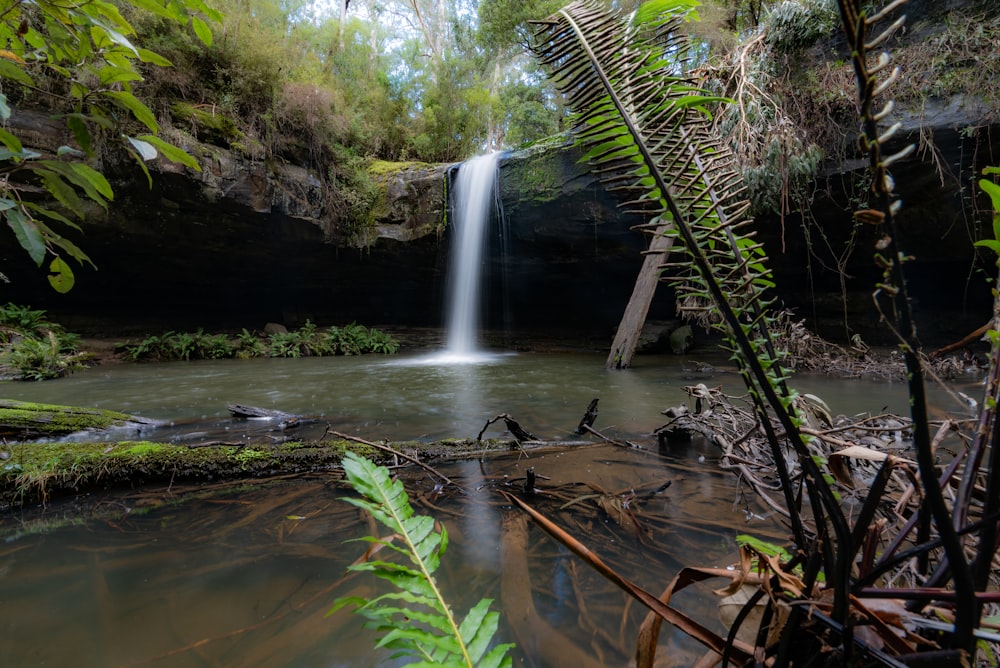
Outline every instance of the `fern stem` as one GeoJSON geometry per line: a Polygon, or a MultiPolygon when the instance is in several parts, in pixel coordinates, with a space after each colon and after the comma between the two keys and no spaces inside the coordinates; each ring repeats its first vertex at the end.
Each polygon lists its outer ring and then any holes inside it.
{"type": "MultiPolygon", "coordinates": [[[[413,557],[413,561],[418,567],[444,612],[452,634],[455,638],[461,650],[463,663],[470,668],[475,668],[451,609],[447,604],[435,580],[423,559],[419,557],[417,546],[406,529],[404,522],[405,518],[399,515],[394,504],[385,504],[384,510],[389,513],[397,525],[396,531],[402,538],[413,557]]],[[[384,498],[391,498],[389,491],[382,487],[377,478],[372,481],[384,498]]]]}
{"type": "MultiPolygon", "coordinates": [[[[955,631],[952,641],[954,647],[974,653],[975,641],[973,632],[978,622],[981,606],[975,595],[975,587],[970,569],[939,484],[931,444],[922,367],[917,352],[919,345],[902,267],[906,258],[899,247],[890,190],[887,186],[887,169],[881,155],[877,121],[872,111],[876,89],[876,78],[868,70],[865,37],[868,25],[865,13],[859,8],[858,0],[839,0],[840,14],[846,37],[853,50],[852,61],[857,81],[863,131],[873,176],[872,189],[877,196],[888,240],[884,255],[891,260],[885,274],[893,289],[889,297],[898,323],[899,336],[907,374],[916,457],[930,513],[939,533],[951,570],[957,596],[955,631]]],[[[887,292],[880,287],[875,297],[887,292]]]]}

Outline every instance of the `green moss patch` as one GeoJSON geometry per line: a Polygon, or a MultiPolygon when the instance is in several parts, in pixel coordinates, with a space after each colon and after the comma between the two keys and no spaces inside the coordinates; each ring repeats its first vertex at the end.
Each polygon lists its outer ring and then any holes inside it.
{"type": "MultiPolygon", "coordinates": [[[[74,494],[125,487],[138,487],[146,484],[257,478],[330,470],[338,467],[345,451],[349,449],[377,461],[387,459],[386,452],[374,447],[346,440],[326,440],[317,442],[292,442],[277,444],[234,445],[230,444],[181,445],[141,441],[82,443],[61,442],[12,444],[0,449],[0,507],[10,508],[39,503],[74,494]]],[[[464,457],[490,450],[508,450],[509,442],[464,440],[433,444],[406,443],[393,446],[397,450],[409,452],[419,449],[423,460],[464,457]]]]}
{"type": "Polygon", "coordinates": [[[85,408],[26,402],[11,400],[0,400],[0,436],[7,438],[31,438],[41,436],[58,436],[90,429],[97,430],[134,423],[137,419],[124,413],[94,408],[85,408]]]}
{"type": "Polygon", "coordinates": [[[189,125],[199,140],[226,148],[245,140],[245,135],[238,127],[234,119],[221,113],[213,106],[201,105],[197,106],[186,102],[177,102],[170,106],[171,116],[177,125],[189,125]]]}
{"type": "Polygon", "coordinates": [[[411,170],[430,170],[435,166],[429,163],[414,161],[397,162],[380,160],[372,160],[369,164],[367,168],[368,173],[374,178],[384,177],[401,172],[411,170]]]}

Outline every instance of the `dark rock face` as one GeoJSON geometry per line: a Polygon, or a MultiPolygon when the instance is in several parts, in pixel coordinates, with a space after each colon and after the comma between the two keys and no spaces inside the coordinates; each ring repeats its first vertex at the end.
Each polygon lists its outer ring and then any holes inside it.
{"type": "MultiPolygon", "coordinates": [[[[990,316],[992,301],[988,279],[996,278],[995,258],[973,246],[975,241],[990,235],[991,203],[976,184],[985,166],[996,163],[1000,150],[1000,126],[988,122],[988,112],[973,100],[928,100],[922,124],[904,112],[895,116],[903,125],[895,138],[883,149],[887,156],[910,144],[921,145],[920,132],[934,143],[935,151],[919,151],[892,166],[891,174],[903,206],[896,219],[903,251],[913,259],[904,266],[918,333],[925,345],[934,346],[958,339],[982,325],[990,316]]],[[[867,156],[856,155],[830,161],[817,183],[808,225],[800,215],[757,219],[756,225],[771,257],[780,297],[819,333],[840,341],[856,333],[870,343],[894,343],[891,333],[883,324],[870,296],[883,276],[875,261],[876,244],[885,232],[880,227],[854,222],[851,212],[868,207],[867,156]]]]}
{"type": "MultiPolygon", "coordinates": [[[[168,330],[260,328],[269,321],[297,327],[308,318],[320,325],[354,322],[383,326],[441,326],[450,234],[444,226],[447,165],[399,171],[385,177],[385,201],[377,210],[374,225],[348,239],[331,238],[337,222],[326,212],[321,182],[300,166],[267,165],[242,159],[228,151],[184,142],[184,137],[170,137],[200,159],[201,173],[158,160],[151,164],[152,188],[135,164],[103,164],[116,193],[109,212],[97,211],[83,226],[83,235],[67,235],[93,259],[97,269],[74,267],[78,283],[64,296],[51,291],[44,274],[13,243],[4,245],[3,271],[11,280],[0,298],[48,310],[51,317],[84,334],[127,335],[168,330]]],[[[484,279],[488,327],[610,335],[628,297],[640,259],[642,237],[628,228],[637,221],[624,218],[572,150],[557,149],[505,157],[501,170],[503,217],[494,216],[484,279]]],[[[52,151],[63,139],[43,132],[32,142],[42,149],[52,151]]]]}
{"type": "Polygon", "coordinates": [[[98,269],[74,267],[78,283],[66,296],[50,290],[43,271],[34,267],[19,248],[4,245],[3,264],[11,283],[3,288],[3,299],[47,309],[52,317],[85,332],[108,335],[169,329],[220,329],[259,328],[271,320],[297,326],[309,318],[318,323],[341,324],[355,320],[367,324],[437,324],[441,318],[437,285],[444,269],[441,240],[432,234],[414,238],[410,230],[443,217],[443,172],[415,176],[399,198],[404,200],[408,192],[434,190],[421,199],[434,203],[403,221],[388,217],[375,228],[385,233],[366,247],[329,243],[336,222],[326,214],[321,182],[303,168],[287,165],[272,166],[245,160],[223,149],[178,142],[199,158],[201,173],[159,160],[149,163],[153,179],[152,188],[136,165],[126,162],[102,165],[115,190],[115,200],[107,213],[98,211],[83,224],[83,235],[67,235],[91,257],[98,269]]]}
{"type": "MultiPolygon", "coordinates": [[[[2,245],[2,269],[12,282],[1,286],[0,299],[47,309],[51,317],[84,334],[122,335],[169,330],[262,328],[269,321],[297,327],[308,318],[320,325],[360,322],[371,326],[442,326],[450,234],[444,222],[449,165],[398,171],[384,177],[385,201],[376,209],[374,224],[349,238],[332,239],[339,221],[327,210],[321,182],[301,166],[254,163],[224,150],[170,137],[200,157],[201,173],[159,161],[151,164],[153,186],[132,163],[103,164],[117,195],[108,213],[98,211],[72,240],[89,254],[99,269],[75,268],[78,285],[67,295],[56,294],[11,238],[2,245]]],[[[641,264],[642,236],[629,228],[644,221],[623,214],[571,146],[552,146],[504,155],[499,167],[502,214],[493,218],[484,274],[486,328],[611,339],[641,264]]],[[[981,120],[989,114],[973,101],[935,101],[922,125],[937,147],[941,172],[927,156],[917,153],[892,169],[904,207],[899,217],[904,251],[916,258],[907,268],[917,319],[925,344],[946,343],[981,325],[989,315],[991,299],[986,278],[995,275],[994,259],[973,249],[973,240],[982,238],[991,205],[974,184],[982,168],[1000,156],[1000,129],[981,120]]],[[[850,213],[863,203],[865,159],[857,154],[833,161],[816,187],[810,253],[801,217],[759,219],[756,226],[771,256],[781,300],[823,334],[841,340],[857,332],[869,343],[891,342],[869,295],[881,276],[872,259],[879,230],[853,221],[850,213]]],[[[49,152],[64,141],[58,127],[36,117],[26,119],[34,145],[49,152]]],[[[665,286],[660,289],[649,318],[674,318],[672,298],[665,286]]],[[[903,114],[904,127],[889,151],[918,140],[918,121],[903,114]]]]}
{"type": "MultiPolygon", "coordinates": [[[[496,266],[501,261],[496,251],[491,251],[492,275],[500,277],[490,284],[506,285],[508,308],[488,309],[488,313],[501,314],[507,312],[508,325],[516,329],[564,330],[607,334],[609,343],[630,295],[640,267],[646,240],[630,227],[645,221],[620,212],[616,201],[589,172],[578,150],[566,146],[511,154],[501,164],[501,196],[506,224],[508,248],[505,273],[496,266]]],[[[651,317],[672,318],[673,302],[665,288],[651,308],[651,317]]],[[[496,286],[490,296],[495,303],[498,298],[496,286]]]]}

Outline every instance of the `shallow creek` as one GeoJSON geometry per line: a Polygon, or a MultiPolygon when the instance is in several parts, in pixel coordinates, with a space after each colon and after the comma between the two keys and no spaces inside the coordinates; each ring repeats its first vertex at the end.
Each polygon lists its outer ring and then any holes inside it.
{"type": "MultiPolygon", "coordinates": [[[[517,643],[516,666],[627,666],[643,611],[505,503],[497,489],[518,488],[528,466],[539,475],[536,506],[625,575],[657,595],[682,566],[724,566],[736,560],[735,536],[743,532],[780,543],[786,533],[752,497],[742,495],[732,475],[718,471],[712,451],[663,452],[648,433],[666,420],[660,411],[685,401],[684,386],[700,382],[739,393],[738,378],[732,373],[693,371],[692,361],[674,357],[642,357],[630,372],[607,372],[599,356],[578,354],[518,354],[473,365],[439,366],[414,358],[342,358],[108,366],[49,383],[0,383],[0,397],[109,408],[166,421],[167,425],[142,434],[142,438],[183,440],[246,429],[246,423],[229,420],[225,404],[237,402],[317,417],[316,424],[373,439],[475,437],[491,417],[507,412],[537,436],[567,438],[592,398],[601,397],[596,429],[642,443],[646,452],[593,442],[438,467],[463,487],[438,496],[431,478],[416,472],[410,480],[418,510],[443,520],[452,537],[439,577],[456,610],[464,611],[482,596],[493,598],[503,615],[500,638],[517,643]]],[[[325,616],[336,597],[376,592],[369,576],[344,577],[344,567],[363,553],[363,544],[344,542],[376,530],[340,498],[348,493],[331,473],[265,482],[135,490],[105,497],[109,516],[38,533],[24,530],[15,516],[0,521],[5,541],[0,547],[0,666],[392,666],[357,617],[343,611],[325,616]]],[[[822,397],[835,413],[905,411],[904,386],[797,376],[795,387],[822,397]]],[[[672,603],[718,631],[715,581],[680,593],[672,603]]],[[[660,637],[663,665],[690,666],[702,652],[695,643],[665,625],[660,637]]],[[[507,437],[499,422],[486,435],[507,437]]]]}
{"type": "MultiPolygon", "coordinates": [[[[226,432],[254,427],[254,423],[229,421],[226,404],[239,403],[314,417],[314,424],[372,439],[417,440],[475,437],[491,417],[507,412],[528,430],[544,439],[563,438],[574,430],[592,398],[600,398],[597,429],[620,434],[645,436],[666,421],[661,412],[686,400],[683,387],[700,383],[742,395],[742,382],[717,352],[711,357],[640,356],[630,371],[606,371],[603,357],[591,354],[497,353],[472,364],[441,364],[432,356],[377,356],[206,361],[98,366],[62,379],[35,383],[0,381],[0,398],[105,408],[163,421],[164,427],[139,434],[112,433],[108,438],[184,439],[203,431],[226,432]]],[[[835,413],[908,411],[904,386],[796,375],[795,388],[821,396],[835,413]]],[[[493,426],[486,436],[503,436],[503,431],[493,426]]],[[[309,432],[294,435],[300,439],[319,435],[309,432]]]]}

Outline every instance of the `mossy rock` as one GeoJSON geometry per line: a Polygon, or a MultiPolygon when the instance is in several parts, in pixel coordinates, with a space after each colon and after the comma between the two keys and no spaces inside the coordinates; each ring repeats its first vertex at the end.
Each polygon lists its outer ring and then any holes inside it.
{"type": "Polygon", "coordinates": [[[241,142],[246,139],[245,135],[238,127],[235,120],[212,107],[203,107],[184,102],[176,102],[170,106],[171,115],[176,125],[189,124],[199,140],[227,148],[235,146],[242,146],[241,142]]]}
{"type": "Polygon", "coordinates": [[[0,437],[15,439],[28,439],[42,436],[54,437],[86,430],[99,430],[136,424],[151,424],[148,420],[109,410],[35,403],[12,400],[0,400],[0,437]]]}
{"type": "Polygon", "coordinates": [[[380,160],[372,160],[369,164],[367,168],[368,173],[374,178],[385,177],[399,172],[413,170],[431,170],[436,166],[432,164],[416,161],[407,161],[399,162],[380,160]]]}

